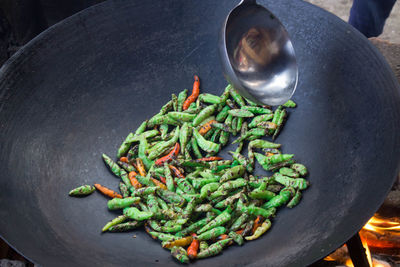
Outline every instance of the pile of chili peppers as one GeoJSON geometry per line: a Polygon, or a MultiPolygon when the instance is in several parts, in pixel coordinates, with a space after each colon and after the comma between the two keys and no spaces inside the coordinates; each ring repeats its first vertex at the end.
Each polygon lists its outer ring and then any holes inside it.
{"type": "Polygon", "coordinates": [[[267,135],[274,140],[281,130],[288,115],[286,108],[293,108],[297,105],[291,100],[272,111],[271,107],[259,105],[242,97],[229,84],[221,96],[204,93],[200,94],[200,80],[196,75],[192,92],[188,97],[188,90],[184,90],[177,96],[173,94],[171,100],[162,107],[159,113],[142,123],[134,133],[130,133],[119,148],[116,162],[103,153],[103,160],[113,174],[121,179],[118,193],[99,184],[92,185],[84,185],[70,191],[70,196],[80,196],[92,194],[96,189],[110,198],[107,205],[110,210],[121,210],[122,214],[105,225],[102,231],[117,232],[129,231],[142,226],[151,237],[162,241],[162,247],[170,250],[172,256],[181,262],[187,263],[191,260],[217,255],[226,247],[233,244],[242,245],[246,241],[257,239],[271,227],[271,221],[278,209],[284,206],[291,208],[298,204],[301,198],[301,191],[307,188],[309,184],[304,178],[308,173],[305,166],[294,161],[294,155],[281,153],[279,144],[262,139],[267,135]],[[224,159],[216,155],[228,143],[231,136],[239,136],[231,143],[238,144],[236,151],[229,151],[233,159],[224,159]],[[253,176],[255,160],[267,171],[273,173],[269,176],[253,176]],[[242,151],[247,144],[247,157],[242,151]]]}

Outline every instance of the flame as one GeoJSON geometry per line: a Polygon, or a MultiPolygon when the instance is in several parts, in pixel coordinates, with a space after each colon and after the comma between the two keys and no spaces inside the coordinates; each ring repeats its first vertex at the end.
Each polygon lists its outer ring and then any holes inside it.
{"type": "Polygon", "coordinates": [[[392,221],[385,219],[381,219],[375,216],[373,216],[367,223],[364,227],[364,229],[382,234],[386,231],[391,231],[400,232],[400,223],[398,222],[392,221]]]}

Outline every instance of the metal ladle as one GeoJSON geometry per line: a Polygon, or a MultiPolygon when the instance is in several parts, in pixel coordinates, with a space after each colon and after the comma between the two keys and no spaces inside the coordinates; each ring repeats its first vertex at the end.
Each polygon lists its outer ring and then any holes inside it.
{"type": "Polygon", "coordinates": [[[219,50],[224,73],[227,79],[240,94],[245,97],[260,104],[279,105],[284,103],[291,98],[296,88],[298,79],[298,69],[294,49],[292,43],[286,30],[279,20],[268,10],[262,6],[257,4],[255,0],[242,0],[239,5],[232,10],[227,17],[222,28],[219,43],[219,50]]]}

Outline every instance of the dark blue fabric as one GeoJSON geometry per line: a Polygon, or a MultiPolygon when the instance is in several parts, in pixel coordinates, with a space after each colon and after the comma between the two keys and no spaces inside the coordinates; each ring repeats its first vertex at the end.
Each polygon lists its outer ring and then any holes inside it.
{"type": "Polygon", "coordinates": [[[367,37],[375,37],[381,34],[386,20],[389,16],[392,9],[396,1],[397,0],[354,0],[350,13],[349,23],[357,29],[367,37]]]}

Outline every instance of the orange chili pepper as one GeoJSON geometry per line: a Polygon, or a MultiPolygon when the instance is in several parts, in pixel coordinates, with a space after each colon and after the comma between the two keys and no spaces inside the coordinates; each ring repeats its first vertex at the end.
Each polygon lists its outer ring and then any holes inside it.
{"type": "Polygon", "coordinates": [[[237,230],[236,233],[238,234],[242,234],[244,230],[245,229],[239,229],[241,230],[237,230]]]}
{"type": "Polygon", "coordinates": [[[121,157],[120,160],[122,162],[129,163],[129,161],[127,157],[121,157]]]}
{"type": "Polygon", "coordinates": [[[181,178],[185,178],[185,176],[181,173],[179,169],[172,165],[169,165],[169,168],[174,172],[175,176],[181,178]]]}
{"type": "Polygon", "coordinates": [[[154,178],[151,178],[151,179],[155,185],[159,187],[164,190],[168,190],[167,189],[166,185],[154,178]]]}
{"type": "Polygon", "coordinates": [[[213,157],[208,157],[197,159],[195,160],[198,161],[207,161],[205,162],[212,161],[216,161],[224,159],[222,157],[212,156],[213,157]]]}
{"type": "Polygon", "coordinates": [[[119,194],[114,191],[103,186],[99,184],[94,184],[94,185],[98,191],[99,191],[105,195],[112,198],[121,198],[121,199],[123,198],[122,195],[119,194]]]}
{"type": "Polygon", "coordinates": [[[267,157],[275,155],[274,153],[268,152],[266,154],[267,157]]]}
{"type": "Polygon", "coordinates": [[[213,124],[217,122],[216,120],[211,120],[207,122],[203,125],[201,127],[199,130],[199,133],[202,135],[206,134],[212,127],[213,124]]]}
{"type": "Polygon", "coordinates": [[[193,85],[192,94],[184,101],[183,106],[183,110],[187,110],[189,108],[190,104],[197,100],[198,95],[199,97],[200,89],[199,91],[200,84],[199,77],[196,75],[194,75],[194,78],[195,80],[193,85]]]}
{"type": "Polygon", "coordinates": [[[259,214],[255,220],[254,219],[254,224],[252,230],[252,234],[254,234],[254,233],[258,227],[262,225],[263,219],[264,218],[260,215],[259,214]]]}
{"type": "Polygon", "coordinates": [[[136,172],[132,171],[128,174],[130,175],[128,176],[132,185],[133,186],[137,189],[142,187],[142,186],[139,182],[135,177],[137,174],[136,172]]]}
{"type": "Polygon", "coordinates": [[[178,142],[177,142],[172,150],[165,156],[155,161],[155,164],[159,166],[163,165],[165,162],[169,162],[170,161],[179,154],[180,146],[178,142]]]}
{"type": "MultiPolygon", "coordinates": [[[[197,255],[199,247],[200,241],[196,239],[193,239],[192,242],[187,249],[187,254],[189,258],[193,260],[194,259],[198,256],[197,255]]],[[[197,236],[194,232],[192,235],[193,237],[197,236]]]]}
{"type": "Polygon", "coordinates": [[[142,176],[146,176],[147,175],[143,162],[140,158],[137,158],[136,161],[136,166],[134,167],[138,167],[136,169],[138,170],[140,175],[142,176]]]}

